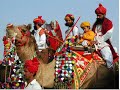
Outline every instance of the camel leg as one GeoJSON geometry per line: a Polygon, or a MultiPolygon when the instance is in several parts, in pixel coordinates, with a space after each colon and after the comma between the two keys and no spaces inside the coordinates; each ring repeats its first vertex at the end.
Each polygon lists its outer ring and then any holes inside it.
{"type": "Polygon", "coordinates": [[[98,67],[97,75],[97,79],[96,83],[95,83],[93,88],[100,89],[107,89],[114,88],[114,75],[113,71],[109,70],[105,65],[100,65],[99,69],[98,67]]]}

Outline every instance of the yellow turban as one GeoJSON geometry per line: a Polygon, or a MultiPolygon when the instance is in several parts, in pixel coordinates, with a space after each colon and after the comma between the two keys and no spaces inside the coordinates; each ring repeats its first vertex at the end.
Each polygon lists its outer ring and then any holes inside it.
{"type": "Polygon", "coordinates": [[[90,23],[86,21],[84,22],[82,22],[80,26],[82,28],[89,26],[90,28],[90,23]]]}

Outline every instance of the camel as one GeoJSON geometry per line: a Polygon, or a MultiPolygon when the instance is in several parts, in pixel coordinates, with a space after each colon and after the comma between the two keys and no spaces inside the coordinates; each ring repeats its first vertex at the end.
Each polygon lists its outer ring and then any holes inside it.
{"type": "MultiPolygon", "coordinates": [[[[15,38],[15,43],[17,55],[18,55],[21,61],[25,62],[25,60],[29,60],[33,58],[33,57],[37,57],[38,58],[40,62],[39,69],[35,77],[38,82],[39,82],[42,87],[49,88],[53,88],[55,85],[55,80],[54,82],[55,76],[55,69],[56,61],[54,58],[51,63],[45,64],[43,60],[45,59],[42,59],[37,55],[36,50],[37,52],[37,47],[36,42],[34,36],[33,36],[30,34],[31,24],[25,25],[21,25],[15,26],[11,24],[8,24],[6,30],[7,33],[6,34],[7,38],[11,38],[11,40],[14,36],[15,38]]],[[[106,67],[105,65],[105,61],[101,58],[100,62],[103,62],[101,63],[98,62],[100,61],[94,60],[90,63],[88,67],[90,67],[91,68],[87,74],[86,78],[85,78],[81,84],[79,84],[79,79],[81,79],[77,77],[77,71],[74,76],[74,77],[76,80],[76,82],[74,82],[71,88],[73,89],[77,89],[82,88],[82,89],[89,88],[94,88],[92,87],[96,85],[95,84],[98,80],[102,78],[103,80],[105,76],[106,78],[107,76],[110,72],[106,67]]],[[[79,74],[78,76],[80,76],[79,74]]]]}

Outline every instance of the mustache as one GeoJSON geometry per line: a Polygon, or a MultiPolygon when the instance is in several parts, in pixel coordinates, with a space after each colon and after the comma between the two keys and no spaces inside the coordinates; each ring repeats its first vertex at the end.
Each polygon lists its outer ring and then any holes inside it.
{"type": "Polygon", "coordinates": [[[96,23],[98,24],[102,24],[104,20],[104,17],[103,19],[97,18],[96,19],[96,23]]]}
{"type": "Polygon", "coordinates": [[[72,27],[74,23],[73,22],[71,23],[65,23],[65,27],[66,26],[72,27]]]}

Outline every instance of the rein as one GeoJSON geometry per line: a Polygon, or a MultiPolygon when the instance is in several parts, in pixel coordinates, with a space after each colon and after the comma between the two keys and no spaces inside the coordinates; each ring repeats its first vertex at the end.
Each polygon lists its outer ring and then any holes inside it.
{"type": "Polygon", "coordinates": [[[20,43],[25,36],[26,36],[27,39],[26,42],[18,46],[24,46],[27,42],[28,44],[29,39],[28,36],[30,36],[29,33],[26,33],[22,32],[21,28],[19,27],[18,26],[18,30],[22,33],[21,40],[19,40],[20,43]]]}

